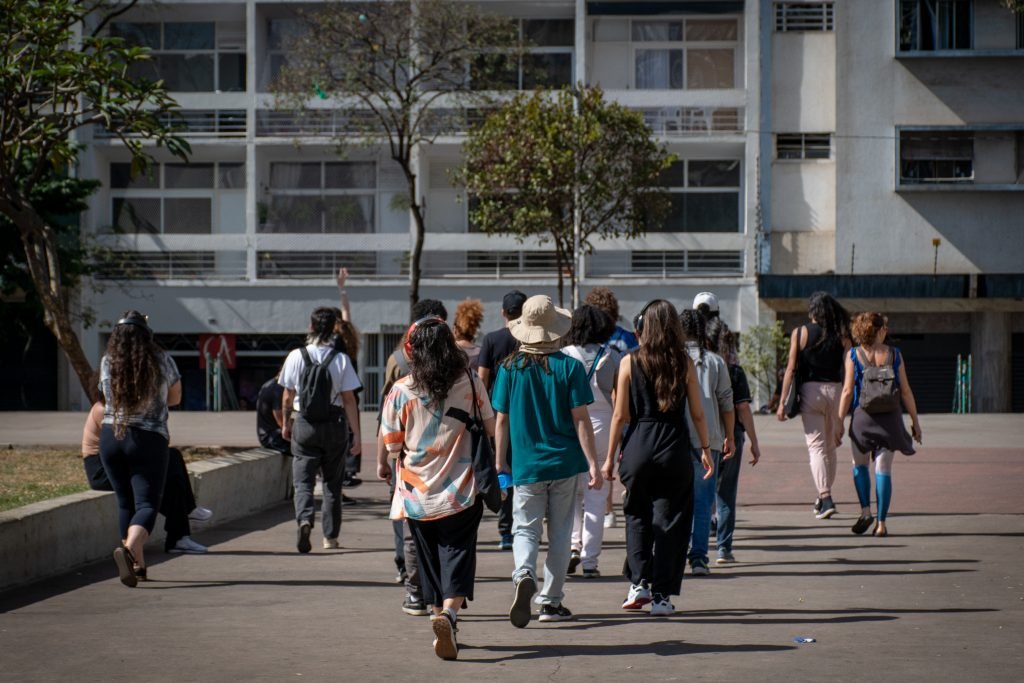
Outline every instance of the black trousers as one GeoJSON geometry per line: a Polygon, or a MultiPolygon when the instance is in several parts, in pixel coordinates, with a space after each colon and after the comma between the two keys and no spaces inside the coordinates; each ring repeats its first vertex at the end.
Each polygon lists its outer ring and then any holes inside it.
{"type": "Polygon", "coordinates": [[[477,534],[483,511],[482,501],[478,498],[470,508],[451,516],[429,521],[408,520],[414,541],[417,547],[420,570],[424,579],[422,585],[425,604],[442,607],[445,598],[463,597],[470,601],[473,597],[476,562],[476,544],[477,534]]]}
{"type": "MultiPolygon", "coordinates": [[[[169,550],[183,537],[191,534],[188,514],[197,506],[187,470],[180,449],[168,448],[168,469],[159,511],[165,518],[164,528],[166,533],[165,550],[169,550]]],[[[83,457],[83,465],[90,488],[99,491],[110,491],[114,490],[98,454],[83,457]]]]}
{"type": "Polygon", "coordinates": [[[652,453],[648,448],[629,448],[624,454],[620,466],[620,478],[627,492],[623,509],[626,525],[626,543],[627,555],[623,574],[633,584],[649,581],[653,592],[666,596],[679,595],[691,532],[693,509],[693,469],[688,452],[668,450],[652,453]]]}
{"type": "Polygon", "coordinates": [[[102,425],[100,439],[100,458],[117,498],[121,538],[125,540],[130,526],[137,525],[152,533],[161,504],[168,467],[168,441],[162,434],[129,426],[123,439],[115,438],[112,425],[102,425]]]}

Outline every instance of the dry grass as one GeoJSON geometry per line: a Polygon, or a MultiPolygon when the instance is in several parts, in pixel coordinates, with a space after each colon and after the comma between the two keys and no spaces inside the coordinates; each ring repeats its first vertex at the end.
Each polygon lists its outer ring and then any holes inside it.
{"type": "MultiPolygon", "coordinates": [[[[79,449],[59,449],[38,447],[34,448],[16,448],[0,450],[0,512],[37,502],[88,490],[79,449]]],[[[223,449],[202,448],[182,449],[185,462],[192,462],[228,454],[235,451],[223,449]]]]}

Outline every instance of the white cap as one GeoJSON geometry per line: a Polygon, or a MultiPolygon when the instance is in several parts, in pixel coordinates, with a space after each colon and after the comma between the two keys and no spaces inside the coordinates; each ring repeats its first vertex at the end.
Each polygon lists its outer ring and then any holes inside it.
{"type": "Polygon", "coordinates": [[[702,304],[706,304],[711,312],[719,312],[719,302],[717,296],[710,292],[701,292],[694,297],[693,304],[693,309],[697,309],[702,304]]]}

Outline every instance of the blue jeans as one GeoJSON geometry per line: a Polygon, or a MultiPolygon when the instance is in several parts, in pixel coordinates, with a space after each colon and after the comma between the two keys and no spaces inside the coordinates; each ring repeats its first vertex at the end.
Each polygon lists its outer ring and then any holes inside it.
{"type": "Polygon", "coordinates": [[[736,521],[735,517],[739,475],[742,463],[742,454],[745,441],[745,431],[737,427],[734,433],[735,455],[731,458],[722,462],[718,471],[717,496],[717,548],[718,556],[722,557],[725,553],[731,553],[736,521]]]}
{"type": "Polygon", "coordinates": [[[571,537],[578,476],[574,475],[563,479],[514,486],[512,515],[513,519],[513,554],[516,569],[513,574],[514,582],[528,574],[536,580],[536,567],[545,514],[548,520],[548,550],[544,566],[544,583],[536,602],[540,604],[560,605],[564,597],[563,591],[571,550],[571,537]]]}
{"type": "MultiPolygon", "coordinates": [[[[708,562],[708,541],[712,511],[715,502],[717,474],[704,480],[705,471],[701,461],[701,450],[690,447],[694,471],[694,497],[693,522],[690,549],[688,553],[688,559],[691,563],[698,558],[708,562]]],[[[721,451],[711,450],[712,459],[717,473],[721,460],[721,451]]]]}

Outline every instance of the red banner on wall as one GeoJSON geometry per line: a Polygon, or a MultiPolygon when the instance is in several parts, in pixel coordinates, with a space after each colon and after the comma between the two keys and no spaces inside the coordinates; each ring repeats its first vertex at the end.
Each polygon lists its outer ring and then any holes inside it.
{"type": "Polygon", "coordinates": [[[227,369],[234,369],[236,365],[236,336],[232,334],[200,334],[199,339],[199,367],[205,370],[207,357],[212,361],[220,356],[224,365],[227,369]]]}

